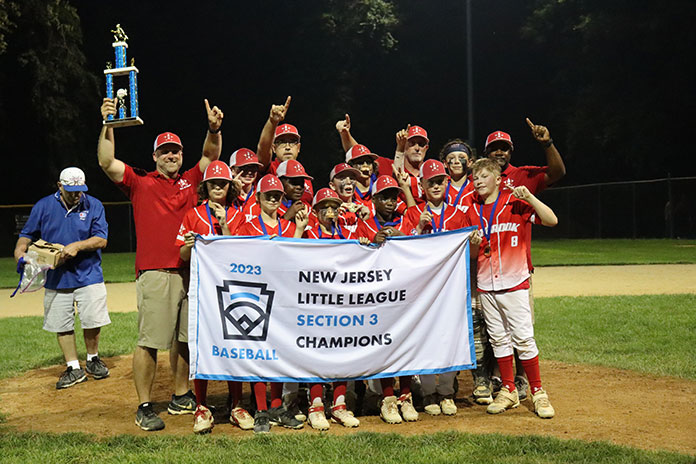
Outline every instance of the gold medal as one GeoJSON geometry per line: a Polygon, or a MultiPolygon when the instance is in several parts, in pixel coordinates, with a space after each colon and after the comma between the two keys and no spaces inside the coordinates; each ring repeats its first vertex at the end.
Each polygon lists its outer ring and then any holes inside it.
{"type": "Polygon", "coordinates": [[[487,244],[484,249],[484,256],[489,257],[491,256],[491,250],[490,245],[487,244]]]}

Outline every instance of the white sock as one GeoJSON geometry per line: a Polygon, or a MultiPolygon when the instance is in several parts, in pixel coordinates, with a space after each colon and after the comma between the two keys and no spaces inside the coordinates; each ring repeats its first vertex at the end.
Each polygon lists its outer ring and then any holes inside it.
{"type": "Polygon", "coordinates": [[[72,367],[75,370],[80,369],[80,365],[78,360],[71,360],[73,361],[68,361],[67,364],[68,367],[72,367]]]}
{"type": "Polygon", "coordinates": [[[92,361],[94,358],[98,357],[98,353],[93,354],[89,354],[88,352],[87,357],[87,361],[92,361]]]}

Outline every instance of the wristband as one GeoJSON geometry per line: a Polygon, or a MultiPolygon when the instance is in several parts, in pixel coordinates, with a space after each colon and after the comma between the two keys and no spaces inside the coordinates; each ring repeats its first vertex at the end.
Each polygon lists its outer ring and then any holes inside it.
{"type": "Polygon", "coordinates": [[[220,132],[221,130],[221,126],[216,130],[212,130],[209,126],[208,128],[208,132],[213,133],[211,134],[216,134],[220,132]]]}
{"type": "Polygon", "coordinates": [[[553,144],[554,143],[552,138],[551,137],[548,141],[543,143],[542,146],[545,148],[550,148],[553,144]]]}

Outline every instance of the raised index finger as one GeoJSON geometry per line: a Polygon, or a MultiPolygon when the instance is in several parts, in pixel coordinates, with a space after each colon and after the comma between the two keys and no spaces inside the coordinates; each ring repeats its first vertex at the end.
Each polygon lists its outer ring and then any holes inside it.
{"type": "Polygon", "coordinates": [[[345,117],[346,124],[350,126],[350,118],[349,113],[348,115],[346,112],[345,117]]]}
{"type": "Polygon", "coordinates": [[[535,126],[528,117],[527,119],[526,117],[526,121],[529,126],[533,131],[535,127],[535,126]]]}
{"type": "Polygon", "coordinates": [[[209,114],[211,112],[211,108],[207,99],[204,99],[204,103],[206,108],[206,110],[209,114]]]}
{"type": "Polygon", "coordinates": [[[292,96],[288,96],[284,105],[285,112],[289,108],[291,101],[292,96]]]}

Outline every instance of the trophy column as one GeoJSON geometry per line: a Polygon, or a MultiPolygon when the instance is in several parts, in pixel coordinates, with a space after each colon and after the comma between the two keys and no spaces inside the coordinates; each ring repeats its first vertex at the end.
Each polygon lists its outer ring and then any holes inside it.
{"type": "Polygon", "coordinates": [[[118,113],[116,118],[110,114],[104,124],[113,127],[122,127],[136,125],[142,125],[144,122],[139,116],[137,81],[137,76],[139,71],[134,64],[134,59],[131,59],[131,64],[127,67],[127,51],[128,45],[126,41],[128,38],[119,24],[114,31],[110,31],[114,33],[114,41],[112,45],[115,55],[115,66],[112,70],[111,64],[108,62],[104,72],[106,80],[106,94],[107,98],[114,99],[114,81],[119,80],[123,81],[122,76],[128,76],[128,84],[127,88],[120,88],[116,91],[117,107],[118,113]],[[126,96],[129,96],[128,106],[126,105],[126,96]]]}

